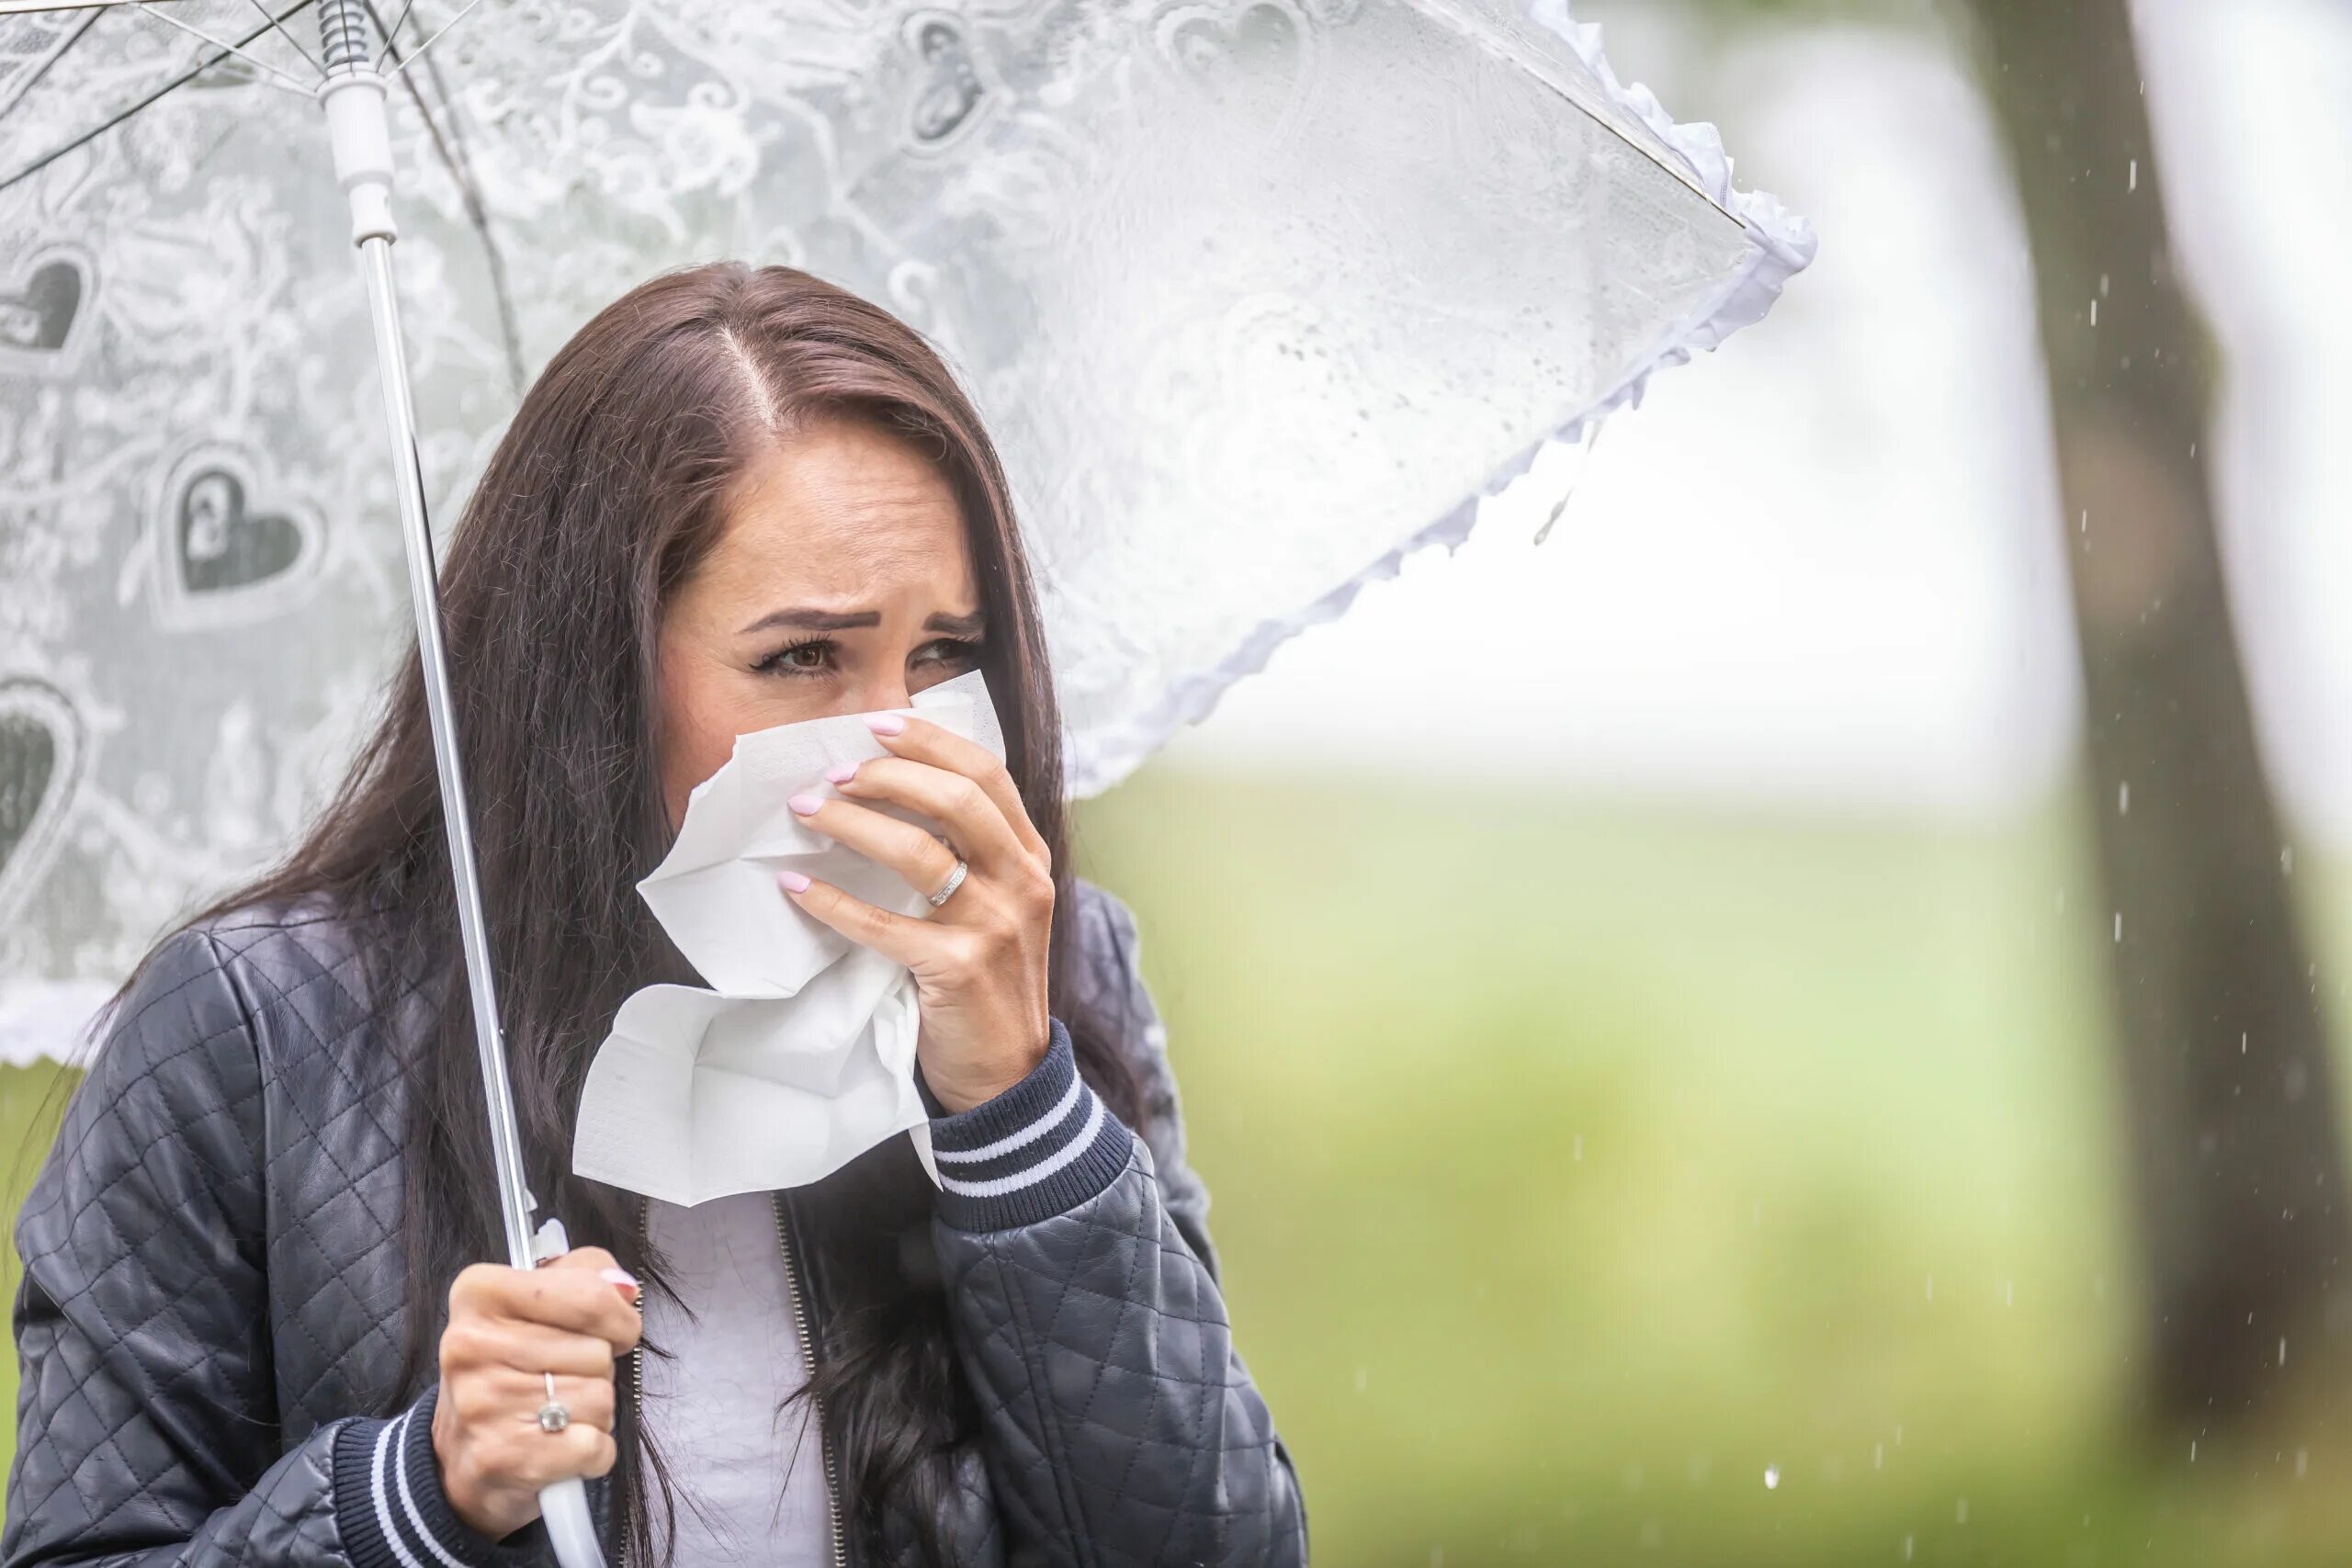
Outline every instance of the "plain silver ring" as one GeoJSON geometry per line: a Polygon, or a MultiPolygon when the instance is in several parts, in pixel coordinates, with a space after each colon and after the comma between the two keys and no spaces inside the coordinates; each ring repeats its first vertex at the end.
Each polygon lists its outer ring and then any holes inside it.
{"type": "Polygon", "coordinates": [[[941,907],[954,895],[966,880],[968,870],[967,863],[958,856],[952,871],[939,889],[928,896],[928,903],[934,908],[941,907]]]}

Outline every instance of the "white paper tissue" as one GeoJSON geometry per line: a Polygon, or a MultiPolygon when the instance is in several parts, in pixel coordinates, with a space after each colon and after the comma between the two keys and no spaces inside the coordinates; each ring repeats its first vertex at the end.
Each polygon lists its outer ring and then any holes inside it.
{"type": "MultiPolygon", "coordinates": [[[[638,887],[657,919],[711,988],[650,986],[624,1002],[587,1075],[575,1131],[574,1172],[665,1201],[689,1205],[733,1193],[795,1187],[816,1180],[888,1137],[909,1130],[927,1168],[931,1166],[926,1114],[913,1083],[918,1018],[914,981],[904,966],[843,938],[797,908],[776,886],[776,872],[792,867],[899,914],[927,913],[925,899],[894,873],[802,825],[786,803],[795,793],[837,795],[824,776],[831,768],[888,754],[859,716],[847,714],[739,736],[729,761],[695,790],[670,854],[638,887]]],[[[976,740],[1002,758],[1002,732],[981,676],[975,671],[917,694],[907,713],[976,740]]]]}

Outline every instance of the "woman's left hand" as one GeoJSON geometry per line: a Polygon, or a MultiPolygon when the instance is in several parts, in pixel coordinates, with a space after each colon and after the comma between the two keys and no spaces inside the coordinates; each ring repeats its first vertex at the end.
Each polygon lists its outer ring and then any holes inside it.
{"type": "Polygon", "coordinates": [[[867,720],[889,755],[828,776],[847,800],[796,795],[789,804],[801,821],[897,873],[926,897],[948,882],[959,853],[968,865],[965,881],[927,918],[909,918],[880,908],[798,873],[782,872],[778,880],[799,908],[847,937],[908,966],[917,982],[921,1021],[917,1053],[926,1085],[951,1111],[966,1111],[1014,1086],[1038,1064],[1049,1044],[1047,973],[1055,895],[1051,858],[1003,764],[985,748],[926,721],[876,714],[867,720]],[[955,849],[922,829],[859,803],[870,801],[908,808],[937,823],[955,849]]]}

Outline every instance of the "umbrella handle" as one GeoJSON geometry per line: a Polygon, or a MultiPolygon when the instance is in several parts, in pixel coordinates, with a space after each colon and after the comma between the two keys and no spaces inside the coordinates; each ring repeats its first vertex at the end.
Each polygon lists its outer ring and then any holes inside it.
{"type": "MultiPolygon", "coordinates": [[[[593,1523],[583,1481],[576,1477],[554,1483],[539,1491],[541,1516],[559,1563],[564,1568],[604,1568],[604,1556],[593,1523]]],[[[534,1235],[530,1258],[535,1267],[570,1250],[568,1236],[560,1220],[550,1215],[534,1235]]]]}
{"type": "Polygon", "coordinates": [[[583,1482],[577,1477],[552,1483],[539,1492],[541,1514],[558,1562],[565,1568],[605,1568],[602,1550],[594,1531],[583,1482]]]}

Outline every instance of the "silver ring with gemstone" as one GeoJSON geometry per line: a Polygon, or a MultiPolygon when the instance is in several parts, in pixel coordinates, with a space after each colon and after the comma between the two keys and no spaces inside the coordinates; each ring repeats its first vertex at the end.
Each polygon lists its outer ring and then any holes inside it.
{"type": "Polygon", "coordinates": [[[542,1431],[551,1434],[562,1432],[571,1424],[571,1414],[566,1406],[558,1399],[552,1372],[544,1372],[548,1402],[530,1419],[535,1419],[542,1431]]]}
{"type": "Polygon", "coordinates": [[[928,896],[928,903],[934,908],[941,907],[954,895],[966,880],[968,870],[967,863],[958,856],[951,872],[939,888],[928,896]]]}

